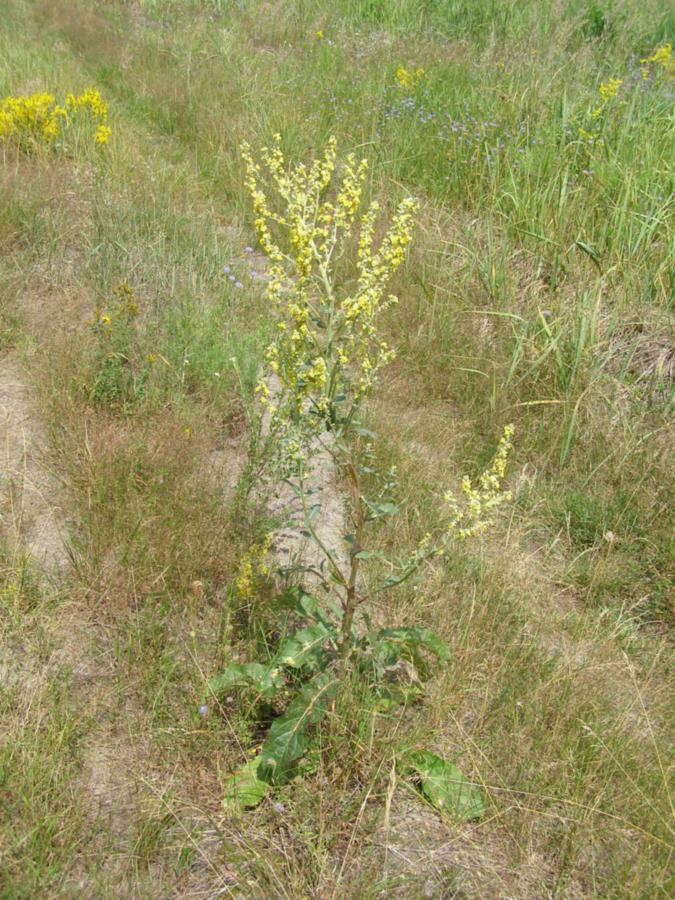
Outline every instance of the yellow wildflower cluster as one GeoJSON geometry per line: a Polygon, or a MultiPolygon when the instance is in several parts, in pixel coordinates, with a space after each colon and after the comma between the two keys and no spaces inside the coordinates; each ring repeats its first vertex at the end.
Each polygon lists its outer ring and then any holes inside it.
{"type": "Polygon", "coordinates": [[[112,133],[111,129],[108,124],[107,116],[108,110],[107,105],[103,100],[100,92],[96,89],[88,89],[78,96],[69,93],[66,98],[66,105],[69,110],[89,110],[92,120],[96,126],[95,139],[96,143],[107,143],[112,133]]]}
{"type": "Polygon", "coordinates": [[[235,589],[238,600],[248,601],[254,598],[261,580],[269,576],[271,572],[266,560],[271,547],[272,536],[268,535],[260,542],[252,545],[240,561],[235,582],[235,589]]]}
{"type": "Polygon", "coordinates": [[[68,117],[64,107],[56,103],[55,97],[48,93],[42,92],[24,96],[6,96],[0,103],[0,136],[4,138],[14,138],[20,141],[47,142],[59,134],[59,121],[68,117]]]}
{"type": "Polygon", "coordinates": [[[640,60],[643,65],[641,71],[643,79],[647,79],[653,71],[664,73],[667,77],[671,78],[675,77],[675,59],[673,52],[672,44],[666,43],[654,50],[651,55],[640,60]]]}
{"type": "Polygon", "coordinates": [[[502,485],[505,474],[507,460],[512,447],[513,425],[506,425],[492,464],[480,477],[476,485],[467,475],[462,479],[462,501],[458,500],[450,490],[446,493],[445,498],[449,505],[451,514],[447,527],[447,536],[455,534],[463,540],[485,530],[493,524],[491,512],[512,498],[510,492],[503,490],[502,485]]]}
{"type": "Polygon", "coordinates": [[[605,107],[618,93],[619,89],[623,83],[623,79],[611,78],[606,82],[601,83],[598,90],[600,95],[601,103],[592,113],[593,118],[597,118],[601,116],[605,107]]]}
{"type": "Polygon", "coordinates": [[[271,261],[267,292],[279,315],[276,336],[266,351],[267,366],[277,377],[281,388],[273,398],[265,381],[257,387],[263,403],[271,407],[277,431],[291,441],[285,451],[297,460],[304,438],[326,427],[337,429],[341,420],[338,405],[350,419],[356,406],[372,387],[379,369],[393,357],[393,351],[376,334],[375,317],[397,298],[386,294],[387,283],[406,257],[418,204],[409,198],[401,202],[384,237],[376,248],[374,239],[379,206],[373,201],[365,215],[358,217],[368,164],[349,153],[336,179],[336,141],[331,137],[323,154],[310,165],[286,165],[277,135],[272,146],[261,148],[261,166],[253,159],[249,145],[241,146],[246,166],[246,185],[252,198],[258,239],[271,261]],[[339,292],[336,270],[339,263],[341,285],[354,241],[358,241],[353,286],[350,291],[339,292]],[[264,169],[280,201],[281,212],[274,211],[261,185],[264,169]]]}
{"type": "Polygon", "coordinates": [[[605,103],[617,95],[619,89],[623,82],[623,79],[614,78],[610,78],[607,82],[601,83],[599,87],[599,92],[603,103],[605,103]]]}
{"type": "Polygon", "coordinates": [[[98,143],[107,143],[111,134],[111,130],[107,123],[107,107],[97,89],[89,89],[79,96],[68,94],[64,104],[59,104],[53,94],[45,92],[13,97],[9,96],[0,101],[0,138],[12,139],[21,144],[30,144],[49,143],[60,135],[65,127],[83,110],[88,109],[96,128],[94,140],[98,143]]]}
{"type": "Polygon", "coordinates": [[[418,86],[426,77],[426,73],[424,69],[419,67],[413,70],[409,70],[401,66],[397,68],[395,75],[398,85],[402,88],[409,90],[415,90],[418,86]]]}

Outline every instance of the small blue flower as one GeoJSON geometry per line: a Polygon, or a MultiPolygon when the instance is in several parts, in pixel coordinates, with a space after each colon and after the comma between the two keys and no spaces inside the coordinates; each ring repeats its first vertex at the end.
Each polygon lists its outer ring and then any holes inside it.
{"type": "Polygon", "coordinates": [[[199,706],[199,715],[203,718],[207,716],[208,714],[208,706],[206,704],[199,706]]]}
{"type": "Polygon", "coordinates": [[[242,282],[240,281],[236,281],[235,283],[235,287],[238,288],[242,288],[243,286],[242,282]]]}
{"type": "Polygon", "coordinates": [[[222,272],[226,274],[230,272],[231,271],[231,267],[226,265],[226,266],[223,267],[222,272]]]}
{"type": "Polygon", "coordinates": [[[236,280],[235,276],[231,274],[231,275],[228,276],[229,280],[229,281],[233,282],[236,280]]]}
{"type": "Polygon", "coordinates": [[[249,246],[246,246],[244,249],[246,253],[252,253],[253,251],[253,247],[249,246]]]}

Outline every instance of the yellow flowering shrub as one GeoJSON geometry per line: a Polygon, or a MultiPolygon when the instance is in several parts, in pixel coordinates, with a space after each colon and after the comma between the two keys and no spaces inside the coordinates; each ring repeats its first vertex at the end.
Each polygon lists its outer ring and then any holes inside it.
{"type": "Polygon", "coordinates": [[[98,89],[88,89],[79,95],[68,94],[63,104],[59,103],[53,94],[45,92],[35,93],[31,95],[9,96],[0,101],[0,139],[11,140],[23,146],[31,146],[51,143],[62,134],[70,125],[86,116],[95,127],[94,139],[97,144],[107,143],[112,133],[107,120],[107,107],[98,89]]]}
{"type": "Polygon", "coordinates": [[[374,200],[363,215],[359,214],[368,161],[348,155],[336,178],[336,140],[330,139],[324,153],[309,166],[303,164],[286,166],[277,135],[272,146],[261,148],[260,163],[254,160],[248,143],[241,147],[246,166],[246,184],[252,200],[258,240],[271,261],[267,293],[277,318],[276,336],[264,353],[268,369],[277,377],[279,388],[272,397],[266,378],[257,387],[263,403],[270,408],[274,430],[285,437],[286,458],[300,460],[308,438],[326,428],[338,433],[345,422],[350,422],[359,404],[372,388],[379,370],[394,356],[392,349],[377,334],[375,323],[380,312],[397,301],[385,288],[405,258],[418,206],[413,198],[401,201],[383,238],[376,244],[375,233],[380,207],[374,200]],[[355,256],[351,281],[338,280],[336,269],[346,263],[350,255],[355,256]],[[277,204],[273,204],[264,188],[265,177],[272,184],[277,204]]]}

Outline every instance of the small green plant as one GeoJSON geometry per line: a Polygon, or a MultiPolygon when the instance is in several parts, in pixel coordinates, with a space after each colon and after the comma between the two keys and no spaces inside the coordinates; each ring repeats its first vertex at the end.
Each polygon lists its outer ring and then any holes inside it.
{"type": "Polygon", "coordinates": [[[140,398],[153,360],[152,356],[140,367],[135,359],[137,339],[137,321],[140,310],[136,294],[127,282],[122,282],[112,290],[112,301],[107,307],[97,310],[92,327],[96,340],[95,371],[91,394],[92,401],[126,409],[140,398]]]}
{"type": "MultiPolygon", "coordinates": [[[[395,470],[378,479],[374,462],[374,434],[363,426],[361,412],[380,371],[395,353],[379,335],[376,322],[381,311],[397,302],[386,287],[405,258],[418,204],[411,198],[402,200],[377,246],[375,237],[381,208],[375,200],[358,216],[368,163],[349,154],[335,189],[336,149],[332,139],[323,156],[310,165],[286,166],[278,137],[272,148],[262,148],[262,163],[276,190],[278,211],[261,186],[263,172],[246,145],[243,149],[258,238],[271,261],[268,295],[277,312],[277,337],[266,349],[267,374],[257,388],[267,412],[269,438],[263,445],[277,473],[287,475],[303,509],[302,531],[314,544],[321,561],[314,569],[320,588],[313,595],[297,584],[283,591],[276,601],[301,627],[281,641],[267,662],[233,663],[209,683],[212,693],[246,690],[256,706],[275,712],[259,757],[234,776],[227,789],[227,802],[247,806],[257,804],[269,785],[289,781],[310,744],[312,730],[329,713],[340,690],[354,675],[364,680],[376,705],[386,707],[418,697],[435,664],[448,661],[448,646],[430,628],[374,624],[366,611],[372,599],[412,578],[424,562],[449,553],[453,541],[475,535],[490,525],[492,511],[510,496],[501,488],[513,427],[506,428],[493,463],[475,485],[467,476],[462,483],[462,500],[447,492],[448,516],[445,528],[437,535],[426,534],[411,555],[392,561],[369,548],[368,533],[382,520],[397,514],[395,470]],[[347,517],[351,525],[342,542],[348,551],[326,545],[316,526],[321,510],[309,478],[318,456],[327,450],[348,489],[347,517]],[[373,571],[362,571],[371,562],[373,571]]],[[[418,758],[422,789],[437,807],[453,795],[447,779],[455,777],[457,769],[428,753],[418,758]],[[424,788],[441,780],[442,788],[424,788]]],[[[249,595],[264,567],[260,562],[262,543],[243,559],[237,582],[237,594],[249,595]]],[[[475,802],[463,810],[469,818],[479,809],[475,802]]]]}

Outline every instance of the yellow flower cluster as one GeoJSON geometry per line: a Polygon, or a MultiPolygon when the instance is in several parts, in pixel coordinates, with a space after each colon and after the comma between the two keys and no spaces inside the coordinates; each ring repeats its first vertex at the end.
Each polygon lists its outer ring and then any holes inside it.
{"type": "Polygon", "coordinates": [[[619,89],[623,83],[623,79],[611,78],[606,82],[601,83],[598,89],[601,101],[600,106],[593,110],[592,115],[593,118],[599,118],[602,114],[606,105],[618,94],[619,89]]]}
{"type": "Polygon", "coordinates": [[[267,293],[278,315],[277,334],[266,351],[266,363],[281,384],[279,394],[272,398],[265,380],[257,387],[263,403],[271,407],[276,428],[287,437],[286,454],[298,460],[304,438],[326,427],[337,429],[339,422],[338,405],[348,417],[371,388],[379,369],[393,357],[393,351],[376,335],[376,315],[397,299],[386,295],[386,284],[404,260],[412,232],[417,205],[412,199],[402,201],[378,247],[373,246],[379,207],[375,202],[358,221],[368,162],[349,153],[336,179],[336,141],[331,137],[323,154],[309,166],[302,164],[287,166],[276,134],[273,146],[261,148],[259,165],[253,158],[248,143],[241,146],[246,168],[246,184],[252,200],[258,239],[271,261],[267,293]],[[346,295],[337,290],[358,234],[354,289],[346,295]],[[281,210],[275,212],[261,184],[265,176],[272,182],[281,210]],[[335,270],[339,263],[341,272],[339,281],[335,270]]]}
{"type": "Polygon", "coordinates": [[[77,97],[71,93],[66,96],[66,105],[69,110],[82,110],[89,109],[91,117],[96,126],[95,139],[96,143],[107,143],[112,133],[111,129],[107,123],[107,116],[108,110],[107,106],[98,90],[89,88],[77,97]]]}
{"type": "Polygon", "coordinates": [[[446,493],[445,498],[449,505],[451,515],[447,525],[448,538],[456,533],[459,538],[464,539],[484,531],[494,523],[490,515],[497,507],[511,499],[511,493],[503,490],[502,485],[505,474],[507,460],[512,447],[513,425],[506,425],[492,464],[480,477],[476,485],[467,475],[462,479],[462,501],[458,500],[450,490],[446,493]]]}
{"type": "Polygon", "coordinates": [[[415,90],[421,82],[426,76],[426,71],[422,68],[417,68],[413,70],[409,70],[402,66],[397,68],[395,75],[398,85],[402,88],[409,90],[415,90]]]}
{"type": "Polygon", "coordinates": [[[12,139],[21,144],[30,144],[49,143],[61,134],[64,126],[70,122],[83,110],[88,109],[92,119],[96,125],[95,138],[96,143],[107,143],[111,134],[111,130],[107,123],[107,107],[97,89],[89,89],[78,96],[68,93],[64,105],[59,104],[53,94],[45,92],[13,97],[9,96],[0,101],[0,138],[12,139]]]}
{"type": "Polygon", "coordinates": [[[671,78],[675,77],[675,59],[673,52],[672,44],[665,43],[654,51],[651,55],[640,60],[643,65],[641,71],[643,79],[647,79],[654,70],[663,72],[667,77],[671,78]]]}
{"type": "Polygon", "coordinates": [[[15,138],[21,141],[47,142],[59,134],[59,120],[67,117],[67,111],[57,103],[54,96],[45,92],[30,95],[4,98],[0,103],[0,136],[4,138],[15,138]]]}
{"type": "Polygon", "coordinates": [[[268,577],[271,571],[267,564],[266,559],[271,548],[272,536],[268,535],[264,540],[251,546],[247,552],[240,560],[235,581],[235,589],[238,600],[247,601],[253,599],[259,586],[261,579],[268,577]]]}
{"type": "Polygon", "coordinates": [[[617,95],[619,89],[623,82],[623,79],[614,78],[610,78],[607,82],[601,83],[599,87],[599,92],[603,103],[605,103],[617,95]]]}

